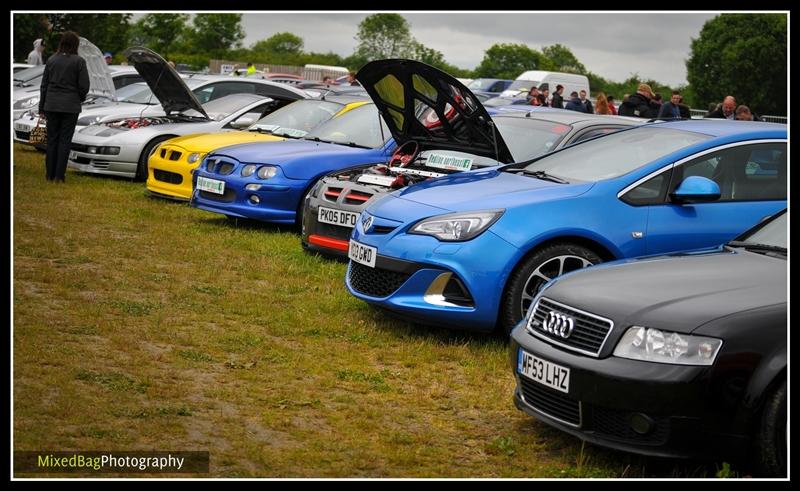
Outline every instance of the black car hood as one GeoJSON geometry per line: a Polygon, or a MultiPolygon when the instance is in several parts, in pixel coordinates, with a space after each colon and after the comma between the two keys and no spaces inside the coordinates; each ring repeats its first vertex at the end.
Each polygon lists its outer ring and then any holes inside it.
{"type": "Polygon", "coordinates": [[[512,154],[497,130],[493,128],[493,122],[488,113],[472,92],[452,76],[421,62],[402,59],[389,59],[370,62],[359,71],[356,77],[375,103],[398,145],[412,140],[418,142],[421,151],[432,149],[454,150],[497,159],[504,163],[513,162],[512,154]]]}
{"type": "Polygon", "coordinates": [[[771,257],[737,248],[703,253],[689,253],[627,261],[621,264],[600,265],[555,281],[544,293],[545,297],[614,320],[616,330],[638,325],[682,333],[689,333],[701,326],[716,319],[754,309],[787,302],[787,261],[783,258],[771,257]]]}
{"type": "Polygon", "coordinates": [[[166,114],[193,109],[208,117],[201,104],[176,71],[159,55],[148,48],[140,47],[130,47],[123,53],[143,78],[161,104],[166,114]]]}

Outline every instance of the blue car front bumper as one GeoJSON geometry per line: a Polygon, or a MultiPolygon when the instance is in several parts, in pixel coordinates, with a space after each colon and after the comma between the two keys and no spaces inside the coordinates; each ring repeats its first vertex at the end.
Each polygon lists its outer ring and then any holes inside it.
{"type": "Polygon", "coordinates": [[[193,189],[191,205],[200,209],[229,216],[275,223],[295,224],[298,206],[308,186],[308,180],[289,179],[279,174],[270,179],[258,179],[255,174],[246,178],[235,172],[222,178],[219,174],[210,173],[198,167],[193,175],[193,189]],[[225,181],[225,190],[222,195],[198,190],[196,184],[199,177],[225,181]],[[246,185],[260,185],[259,190],[247,190],[246,185]]]}
{"type": "MultiPolygon", "coordinates": [[[[499,303],[509,273],[508,268],[518,252],[517,248],[488,230],[472,240],[464,242],[442,242],[433,237],[406,233],[401,228],[388,234],[365,233],[359,220],[351,239],[380,250],[373,268],[350,261],[345,280],[348,291],[359,299],[400,314],[405,318],[424,324],[440,325],[479,331],[492,331],[497,323],[499,303]]],[[[385,225],[382,219],[374,216],[374,224],[379,227],[385,225]]]]}

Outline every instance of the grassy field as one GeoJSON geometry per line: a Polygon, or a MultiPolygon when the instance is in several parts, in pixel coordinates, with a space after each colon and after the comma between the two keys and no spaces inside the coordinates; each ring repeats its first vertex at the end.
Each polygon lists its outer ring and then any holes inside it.
{"type": "Polygon", "coordinates": [[[146,197],[142,183],[68,173],[66,185],[45,183],[43,154],[16,144],[13,165],[14,449],[24,450],[209,450],[212,476],[315,477],[713,477],[722,464],[644,459],[583,444],[517,411],[512,404],[513,379],[504,339],[496,335],[475,335],[422,327],[394,320],[348,295],[343,284],[345,264],[304,253],[296,230],[233,221],[180,204],[146,197]]]}

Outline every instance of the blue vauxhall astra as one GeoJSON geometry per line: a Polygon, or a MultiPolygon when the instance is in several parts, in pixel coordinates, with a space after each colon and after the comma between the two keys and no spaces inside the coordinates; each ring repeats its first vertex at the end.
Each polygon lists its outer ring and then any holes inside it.
{"type": "MultiPolygon", "coordinates": [[[[522,319],[542,285],[561,274],[611,260],[715,246],[728,241],[787,205],[787,130],[785,125],[723,120],[689,120],[650,124],[592,139],[530,161],[452,175],[406,188],[375,202],[362,213],[351,236],[346,284],[351,295],[420,323],[486,331],[499,326],[508,332],[522,319]]],[[[596,294],[603,296],[602,284],[596,294]]]]}

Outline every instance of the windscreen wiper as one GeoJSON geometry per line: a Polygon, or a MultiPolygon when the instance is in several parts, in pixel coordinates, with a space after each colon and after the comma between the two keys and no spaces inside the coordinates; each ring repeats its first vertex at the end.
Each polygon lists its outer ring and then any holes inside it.
{"type": "Polygon", "coordinates": [[[558,183],[563,184],[569,184],[569,181],[559,177],[553,175],[541,170],[532,171],[527,169],[521,169],[521,172],[527,175],[540,179],[558,183]]]}
{"type": "Polygon", "coordinates": [[[756,251],[775,252],[780,253],[785,255],[788,254],[788,249],[784,247],[777,246],[769,244],[753,243],[745,241],[731,241],[726,244],[731,247],[739,247],[743,248],[747,250],[756,251]]]}

